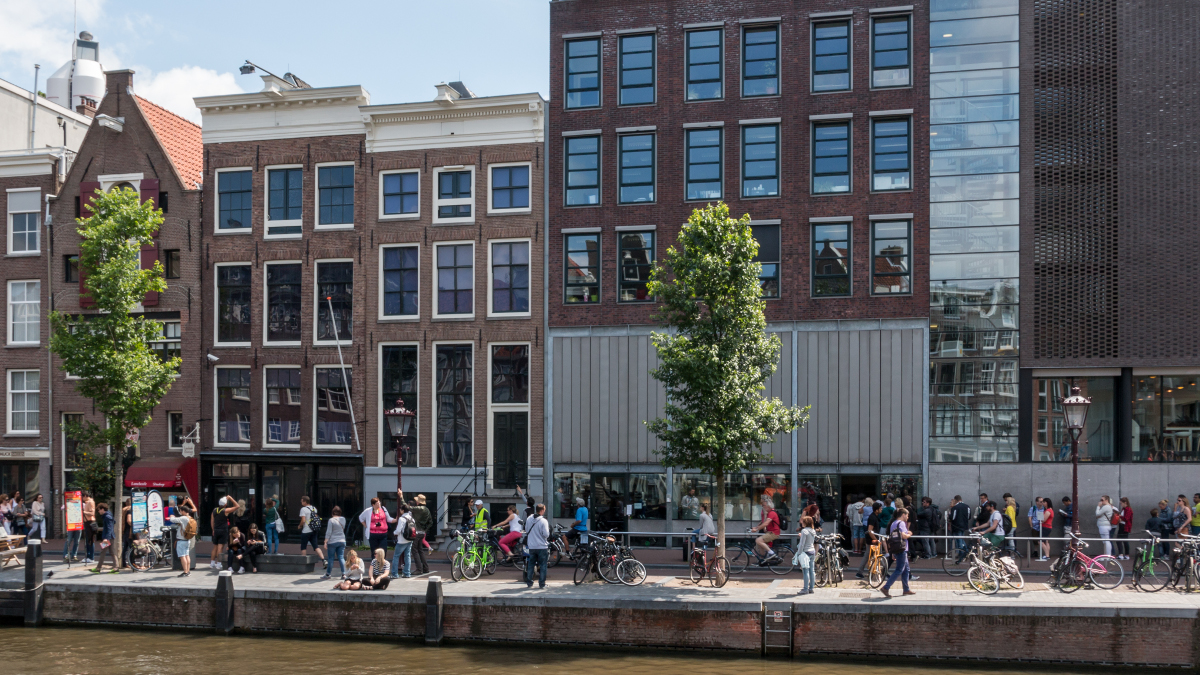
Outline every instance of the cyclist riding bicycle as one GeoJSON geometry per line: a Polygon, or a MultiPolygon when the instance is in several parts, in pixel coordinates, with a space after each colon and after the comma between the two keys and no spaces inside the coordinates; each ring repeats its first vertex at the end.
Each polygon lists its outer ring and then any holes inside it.
{"type": "Polygon", "coordinates": [[[699,504],[699,525],[693,535],[693,544],[706,548],[710,543],[715,542],[717,531],[712,518],[708,511],[708,503],[699,504]]]}
{"type": "Polygon", "coordinates": [[[774,508],[773,500],[768,496],[764,494],[760,501],[762,506],[763,516],[762,522],[757,526],[750,528],[750,532],[763,532],[755,541],[755,548],[757,553],[765,559],[758,564],[762,566],[777,559],[771,545],[781,534],[780,518],[774,508]]]}
{"type": "Polygon", "coordinates": [[[575,519],[568,537],[568,543],[573,544],[577,541],[583,543],[587,543],[587,534],[588,528],[587,523],[589,514],[583,498],[576,498],[576,504],[575,519]]]}

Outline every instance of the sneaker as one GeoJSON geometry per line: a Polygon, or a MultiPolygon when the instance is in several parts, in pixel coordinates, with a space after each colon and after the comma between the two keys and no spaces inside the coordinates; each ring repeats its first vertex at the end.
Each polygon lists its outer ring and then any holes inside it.
{"type": "Polygon", "coordinates": [[[921,578],[919,576],[910,574],[910,581],[920,580],[919,579],[921,578]]]}
{"type": "Polygon", "coordinates": [[[189,573],[187,572],[183,572],[176,576],[180,577],[184,577],[189,575],[189,573]]]}
{"type": "Polygon", "coordinates": [[[320,580],[326,580],[331,578],[329,574],[326,574],[321,577],[320,576],[320,580]]]}
{"type": "Polygon", "coordinates": [[[95,560],[90,558],[86,558],[84,562],[84,564],[95,564],[96,562],[95,560]]]}
{"type": "Polygon", "coordinates": [[[864,575],[861,573],[856,573],[856,578],[860,579],[864,578],[864,575]]]}

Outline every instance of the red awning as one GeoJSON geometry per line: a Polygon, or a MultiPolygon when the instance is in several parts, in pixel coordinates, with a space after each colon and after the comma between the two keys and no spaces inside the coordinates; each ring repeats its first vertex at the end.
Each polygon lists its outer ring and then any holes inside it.
{"type": "Polygon", "coordinates": [[[126,487],[166,489],[183,488],[192,494],[197,480],[197,458],[170,458],[138,460],[127,469],[124,483],[126,487]]]}

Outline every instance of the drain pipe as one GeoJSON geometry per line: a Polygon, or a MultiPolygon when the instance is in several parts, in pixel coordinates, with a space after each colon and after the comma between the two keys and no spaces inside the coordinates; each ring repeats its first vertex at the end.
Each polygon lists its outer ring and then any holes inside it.
{"type": "Polygon", "coordinates": [[[35,64],[35,79],[32,102],[31,117],[30,151],[36,148],[36,116],[38,103],[37,99],[38,95],[38,86],[40,71],[40,64],[35,64]]]}

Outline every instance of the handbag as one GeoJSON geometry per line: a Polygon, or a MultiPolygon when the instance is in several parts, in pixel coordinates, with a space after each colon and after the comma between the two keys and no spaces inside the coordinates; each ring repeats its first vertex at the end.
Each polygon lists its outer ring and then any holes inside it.
{"type": "Polygon", "coordinates": [[[285,530],[285,526],[284,522],[281,518],[277,518],[274,523],[274,526],[278,533],[283,533],[285,530]]]}
{"type": "Polygon", "coordinates": [[[44,520],[44,515],[40,515],[36,514],[33,517],[33,522],[38,523],[43,522],[44,520]]]}

